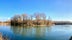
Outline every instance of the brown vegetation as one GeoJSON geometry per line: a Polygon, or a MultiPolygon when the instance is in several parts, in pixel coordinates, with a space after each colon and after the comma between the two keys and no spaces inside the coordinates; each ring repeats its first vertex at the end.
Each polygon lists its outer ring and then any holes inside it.
{"type": "Polygon", "coordinates": [[[2,34],[1,32],[0,34],[0,40],[9,40],[6,35],[5,38],[2,34]]]}
{"type": "Polygon", "coordinates": [[[26,14],[18,15],[14,15],[16,16],[12,17],[11,21],[11,25],[17,25],[15,26],[20,25],[27,26],[31,26],[44,25],[52,25],[52,21],[48,19],[47,21],[46,16],[44,13],[34,13],[34,15],[29,16],[26,14]]]}

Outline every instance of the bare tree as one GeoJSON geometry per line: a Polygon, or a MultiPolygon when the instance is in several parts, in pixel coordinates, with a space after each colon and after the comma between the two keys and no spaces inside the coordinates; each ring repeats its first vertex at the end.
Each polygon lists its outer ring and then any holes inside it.
{"type": "Polygon", "coordinates": [[[42,19],[45,20],[46,20],[46,16],[45,13],[42,13],[40,14],[42,19]]]}
{"type": "Polygon", "coordinates": [[[42,17],[41,13],[37,12],[39,13],[35,13],[34,15],[36,20],[37,25],[40,25],[41,23],[41,15],[42,17]]]}
{"type": "Polygon", "coordinates": [[[14,25],[16,25],[16,22],[17,24],[20,18],[20,15],[15,15],[15,16],[11,18],[11,23],[14,25]]]}
{"type": "Polygon", "coordinates": [[[15,15],[14,18],[13,16],[11,20],[15,21],[19,21],[17,20],[21,18],[20,17],[19,15],[15,15]]]}
{"type": "Polygon", "coordinates": [[[41,13],[41,17],[43,21],[41,22],[44,24],[46,24],[46,17],[45,13],[41,13]]]}
{"type": "Polygon", "coordinates": [[[40,20],[41,18],[41,16],[39,12],[34,14],[36,20],[40,20]]]}
{"type": "Polygon", "coordinates": [[[33,15],[30,15],[30,20],[33,20],[33,15]]]}
{"type": "Polygon", "coordinates": [[[27,21],[28,15],[25,13],[21,15],[22,21],[22,25],[27,24],[27,21]]]}
{"type": "Polygon", "coordinates": [[[51,25],[52,23],[50,15],[48,18],[48,25],[51,25]]]}
{"type": "Polygon", "coordinates": [[[22,21],[27,20],[27,14],[22,14],[22,18],[24,20],[22,21]]]}

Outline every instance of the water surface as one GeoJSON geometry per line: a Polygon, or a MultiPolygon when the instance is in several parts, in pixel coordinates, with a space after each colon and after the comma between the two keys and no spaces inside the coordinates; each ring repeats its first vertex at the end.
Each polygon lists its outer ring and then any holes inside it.
{"type": "Polygon", "coordinates": [[[0,26],[0,32],[1,32],[3,36],[7,36],[10,40],[69,40],[69,39],[72,35],[72,25],[54,25],[56,26],[44,27],[29,27],[15,26],[0,26]]]}

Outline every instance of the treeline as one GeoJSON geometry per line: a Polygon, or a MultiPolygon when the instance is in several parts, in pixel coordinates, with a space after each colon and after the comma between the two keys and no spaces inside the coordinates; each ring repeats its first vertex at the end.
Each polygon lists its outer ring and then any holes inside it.
{"type": "MultiPolygon", "coordinates": [[[[22,25],[22,26],[43,26],[43,25],[52,25],[52,21],[50,19],[47,19],[47,17],[46,16],[45,13],[34,13],[33,15],[28,15],[25,13],[21,15],[16,15],[11,18],[11,25],[15,26],[22,25]]],[[[49,18],[50,18],[50,17],[49,18]]]]}

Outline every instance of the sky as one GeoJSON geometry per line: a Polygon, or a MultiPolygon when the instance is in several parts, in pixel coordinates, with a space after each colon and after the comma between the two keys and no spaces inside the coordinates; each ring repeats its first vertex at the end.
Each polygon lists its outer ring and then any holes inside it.
{"type": "Polygon", "coordinates": [[[68,21],[72,21],[72,0],[0,0],[0,20],[3,21],[9,19],[15,15],[16,14],[20,14],[27,13],[28,15],[35,14],[33,13],[38,12],[45,13],[48,18],[50,16],[52,20],[56,20],[60,21],[58,20],[68,21]]]}

